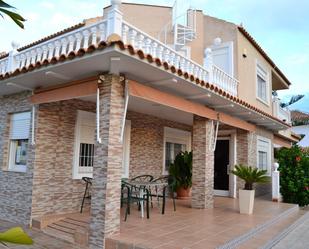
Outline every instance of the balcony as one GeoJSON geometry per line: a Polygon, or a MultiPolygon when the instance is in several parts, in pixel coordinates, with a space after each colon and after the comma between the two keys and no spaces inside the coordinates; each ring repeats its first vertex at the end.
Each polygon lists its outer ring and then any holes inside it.
{"type": "Polygon", "coordinates": [[[85,52],[91,46],[97,47],[102,41],[106,41],[111,34],[116,34],[120,36],[124,44],[133,46],[137,50],[142,50],[146,55],[148,54],[164,63],[168,63],[169,67],[173,66],[176,70],[180,70],[194,76],[194,77],[217,86],[231,95],[238,96],[238,81],[217,67],[212,62],[211,50],[207,52],[204,67],[184,56],[180,53],[130,24],[122,19],[122,13],[116,8],[112,8],[108,14],[107,19],[99,21],[91,25],[81,27],[38,44],[19,51],[17,50],[17,46],[13,44],[13,49],[8,56],[0,60],[0,75],[11,74],[17,70],[21,70],[45,61],[50,61],[54,58],[60,58],[71,54],[72,53],[78,53],[82,48],[85,52]]]}
{"type": "Polygon", "coordinates": [[[289,109],[287,108],[283,108],[280,106],[280,102],[279,98],[275,97],[273,97],[272,102],[273,112],[273,116],[274,116],[279,119],[286,122],[287,124],[291,124],[291,114],[289,109]]]}

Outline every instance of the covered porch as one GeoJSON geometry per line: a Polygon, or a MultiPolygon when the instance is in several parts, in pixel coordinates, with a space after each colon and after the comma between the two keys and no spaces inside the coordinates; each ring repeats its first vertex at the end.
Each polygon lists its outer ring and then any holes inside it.
{"type": "MultiPolygon", "coordinates": [[[[184,150],[193,151],[193,179],[192,200],[180,206],[190,217],[190,211],[185,211],[190,207],[201,209],[214,207],[214,194],[232,197],[236,197],[237,182],[236,177],[229,173],[229,166],[238,162],[249,163],[250,157],[249,152],[254,150],[254,142],[249,142],[253,137],[254,125],[220,112],[219,108],[229,108],[229,106],[217,105],[217,112],[207,107],[148,86],[144,86],[132,81],[125,81],[123,77],[109,74],[90,81],[83,81],[67,85],[67,84],[36,92],[31,98],[32,102],[37,105],[36,110],[37,117],[35,138],[37,159],[34,180],[34,192],[32,214],[34,227],[36,222],[44,229],[55,222],[65,214],[79,209],[84,188],[80,179],[84,176],[93,176],[93,183],[90,218],[85,219],[90,222],[89,230],[80,229],[76,238],[74,230],[73,242],[83,237],[81,243],[86,240],[93,248],[101,247],[96,243],[107,243],[106,238],[121,232],[120,195],[120,181],[122,177],[132,177],[143,174],[148,174],[158,177],[167,174],[166,161],[176,155],[169,155],[165,147],[169,144],[180,144],[184,150]],[[215,145],[221,141],[227,142],[216,154],[215,145]],[[82,149],[86,143],[89,149],[82,149]],[[95,86],[85,90],[86,86],[95,86]]],[[[156,218],[158,213],[154,208],[151,212],[151,221],[161,220],[156,218]]],[[[144,224],[139,215],[135,214],[136,218],[144,224]]],[[[178,209],[172,216],[177,218],[178,209]]],[[[128,219],[134,219],[134,213],[128,219]]]]}

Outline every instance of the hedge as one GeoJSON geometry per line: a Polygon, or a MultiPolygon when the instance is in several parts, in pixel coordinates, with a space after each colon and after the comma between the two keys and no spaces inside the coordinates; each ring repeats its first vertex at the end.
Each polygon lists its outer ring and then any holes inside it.
{"type": "Polygon", "coordinates": [[[275,152],[275,156],[278,161],[279,165],[280,177],[280,190],[283,197],[283,201],[289,203],[295,203],[301,206],[305,206],[309,204],[309,150],[303,149],[296,145],[293,145],[290,149],[282,148],[275,152]]]}

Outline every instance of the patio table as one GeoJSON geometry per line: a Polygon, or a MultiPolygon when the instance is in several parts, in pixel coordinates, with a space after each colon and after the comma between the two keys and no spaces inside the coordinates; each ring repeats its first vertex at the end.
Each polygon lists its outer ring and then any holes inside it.
{"type": "MultiPolygon", "coordinates": [[[[147,199],[149,200],[149,191],[145,191],[146,188],[147,190],[156,187],[156,188],[160,187],[163,187],[163,209],[164,211],[165,203],[165,192],[166,188],[168,185],[168,183],[158,182],[149,182],[133,181],[129,181],[131,180],[127,181],[126,182],[138,188],[139,190],[139,196],[141,199],[143,199],[144,195],[147,194],[147,199]]],[[[144,218],[144,201],[142,200],[141,203],[141,217],[144,218]]],[[[147,208],[148,212],[146,213],[149,213],[149,202],[148,200],[147,203],[147,208]]],[[[147,218],[149,218],[148,216],[147,218]]]]}

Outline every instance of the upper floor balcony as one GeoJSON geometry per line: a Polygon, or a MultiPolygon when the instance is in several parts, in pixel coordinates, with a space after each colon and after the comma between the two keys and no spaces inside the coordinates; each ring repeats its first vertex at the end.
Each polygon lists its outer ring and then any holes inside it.
{"type": "Polygon", "coordinates": [[[273,96],[272,100],[273,116],[274,116],[279,119],[286,122],[286,123],[291,124],[291,114],[289,109],[287,108],[282,108],[280,105],[280,101],[278,97],[273,96]]]}
{"type": "Polygon", "coordinates": [[[91,46],[97,47],[109,37],[113,34],[117,34],[125,45],[130,45],[136,50],[142,50],[145,55],[151,55],[153,58],[158,59],[162,62],[174,67],[178,72],[179,68],[183,73],[187,73],[199,79],[217,86],[231,95],[238,96],[238,81],[234,78],[213,64],[212,57],[212,53],[209,48],[206,52],[204,66],[197,63],[188,58],[167,45],[163,43],[127,22],[123,20],[121,12],[114,6],[107,15],[106,19],[98,21],[90,25],[86,25],[34,45],[19,49],[16,44],[12,44],[13,50],[5,57],[0,60],[0,74],[4,75],[13,73],[17,70],[21,70],[34,66],[38,63],[42,63],[47,60],[50,61],[54,58],[60,58],[64,55],[66,56],[72,53],[77,53],[82,49],[86,50],[91,46]]]}

